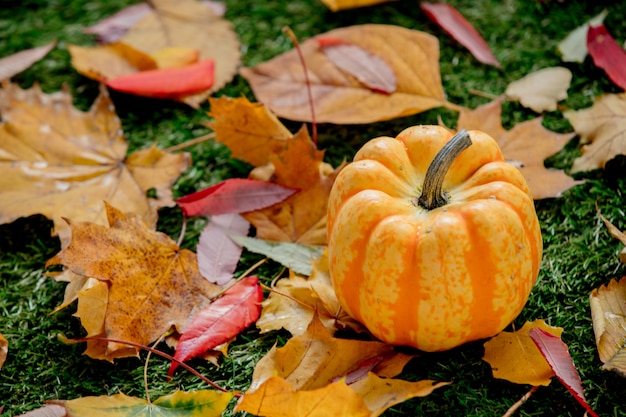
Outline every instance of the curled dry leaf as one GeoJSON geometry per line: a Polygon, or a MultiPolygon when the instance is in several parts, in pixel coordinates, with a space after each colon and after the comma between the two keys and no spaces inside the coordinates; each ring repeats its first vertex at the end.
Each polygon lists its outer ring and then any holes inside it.
{"type": "Polygon", "coordinates": [[[21,51],[12,55],[4,57],[0,59],[0,81],[8,80],[15,75],[25,70],[48,54],[56,45],[57,41],[56,40],[46,45],[41,46],[21,51]]]}
{"type": "MultiPolygon", "coordinates": [[[[95,304],[96,313],[104,317],[102,325],[105,337],[147,345],[153,342],[173,327],[181,333],[195,313],[206,308],[221,291],[221,287],[208,282],[199,272],[195,254],[187,250],[182,250],[167,236],[162,233],[152,231],[138,215],[130,213],[125,214],[106,203],[106,211],[109,227],[89,222],[78,222],[70,221],[72,238],[69,245],[47,262],[46,266],[61,264],[76,274],[95,278],[107,284],[106,295],[102,294],[102,302],[95,304]],[[97,306],[106,304],[105,315],[97,306]]],[[[111,359],[117,350],[128,350],[127,345],[111,342],[90,341],[86,354],[94,358],[111,359]]],[[[99,291],[105,292],[101,285],[99,291]]]]}
{"type": "Polygon", "coordinates": [[[606,163],[618,155],[626,155],[626,93],[619,94],[607,94],[596,99],[592,107],[577,111],[567,111],[563,114],[570,122],[585,145],[582,149],[582,156],[575,159],[571,169],[572,173],[604,168],[606,163]]]}
{"type": "MultiPolygon", "coordinates": [[[[455,107],[445,100],[439,69],[439,44],[436,38],[426,33],[395,26],[369,24],[336,29],[302,42],[301,47],[308,73],[317,121],[342,124],[368,123],[410,115],[441,106],[455,107]],[[335,65],[320,46],[317,38],[328,38],[342,41],[379,56],[393,71],[397,80],[397,89],[391,94],[381,94],[364,85],[354,76],[335,65]]],[[[262,102],[280,117],[301,121],[312,121],[304,71],[296,50],[292,50],[252,68],[242,68],[239,73],[248,80],[258,101],[262,102]]]]}
{"type": "Polygon", "coordinates": [[[546,158],[560,151],[567,142],[573,138],[574,134],[559,134],[548,130],[543,127],[541,118],[537,118],[517,124],[510,130],[505,130],[501,122],[502,98],[472,110],[463,109],[459,116],[457,128],[476,129],[481,130],[494,138],[498,143],[506,160],[518,167],[524,176],[535,200],[558,197],[566,190],[582,182],[577,181],[565,174],[564,170],[547,169],[543,163],[546,158]]]}
{"type": "Polygon", "coordinates": [[[502,332],[484,344],[485,353],[482,359],[491,365],[494,378],[504,379],[517,384],[528,384],[536,386],[549,384],[554,374],[550,367],[537,348],[529,335],[530,330],[534,328],[542,328],[559,337],[564,329],[549,326],[542,320],[537,320],[533,322],[526,322],[522,328],[514,332],[502,332]]]}
{"type": "Polygon", "coordinates": [[[539,70],[509,84],[506,89],[505,94],[509,99],[515,100],[519,100],[522,105],[538,113],[545,111],[553,111],[557,109],[557,102],[567,98],[567,92],[573,75],[569,69],[562,67],[551,67],[539,70]]]}
{"type": "Polygon", "coordinates": [[[600,359],[603,364],[602,369],[613,371],[626,378],[626,277],[622,277],[619,281],[611,280],[608,285],[600,287],[592,291],[590,297],[591,313],[596,343],[600,359]]]}

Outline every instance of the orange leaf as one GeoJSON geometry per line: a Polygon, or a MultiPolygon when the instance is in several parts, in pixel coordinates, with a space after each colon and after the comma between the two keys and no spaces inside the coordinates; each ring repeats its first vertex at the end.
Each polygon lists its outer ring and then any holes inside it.
{"type": "MultiPolygon", "coordinates": [[[[308,39],[300,45],[308,71],[317,121],[342,124],[368,123],[410,115],[441,106],[456,107],[445,100],[439,69],[439,44],[436,38],[426,33],[395,26],[368,24],[336,29],[318,36],[341,40],[379,58],[391,68],[397,79],[397,89],[391,94],[380,94],[363,84],[354,76],[335,65],[326,55],[316,38],[308,39]]],[[[280,117],[301,121],[312,121],[303,69],[295,49],[251,68],[242,68],[239,73],[248,80],[256,97],[280,117]]]]}
{"type": "Polygon", "coordinates": [[[139,72],[107,80],[106,85],[112,89],[126,93],[149,97],[168,99],[179,99],[208,90],[213,85],[214,77],[214,61],[209,59],[182,67],[176,67],[139,72]]]}
{"type": "Polygon", "coordinates": [[[560,338],[563,329],[549,326],[542,320],[537,320],[533,322],[526,322],[522,328],[514,332],[502,332],[484,344],[485,352],[483,359],[491,365],[494,377],[520,384],[530,384],[534,386],[543,385],[548,385],[554,375],[550,367],[529,335],[531,328],[541,328],[560,338]]]}
{"type": "MultiPolygon", "coordinates": [[[[181,250],[167,235],[152,231],[136,214],[124,214],[106,203],[106,210],[109,227],[86,222],[69,221],[72,229],[72,238],[69,246],[48,261],[46,265],[62,264],[76,274],[92,277],[107,283],[109,287],[108,298],[104,327],[106,337],[148,345],[174,326],[181,333],[196,312],[208,306],[213,298],[219,294],[221,287],[210,283],[202,277],[198,269],[195,254],[187,250],[181,250]]],[[[109,343],[102,358],[107,358],[113,352],[128,347],[122,344],[109,343]]]]}
{"type": "Polygon", "coordinates": [[[559,134],[545,129],[542,125],[542,118],[537,118],[517,124],[510,130],[505,130],[501,123],[502,98],[472,110],[463,109],[458,117],[457,129],[478,129],[492,136],[498,143],[506,160],[518,167],[524,176],[535,200],[562,196],[562,192],[576,185],[582,183],[566,175],[563,170],[547,169],[544,165],[545,159],[561,150],[566,143],[572,138],[574,134],[559,134]]]}

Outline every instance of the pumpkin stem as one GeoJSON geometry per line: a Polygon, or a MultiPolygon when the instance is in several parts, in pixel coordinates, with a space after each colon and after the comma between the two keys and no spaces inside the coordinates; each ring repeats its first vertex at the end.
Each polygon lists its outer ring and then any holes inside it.
{"type": "Polygon", "coordinates": [[[472,142],[466,130],[462,129],[453,136],[434,157],[427,170],[424,181],[422,192],[417,202],[420,206],[428,210],[432,210],[445,205],[448,203],[448,198],[442,190],[443,181],[450,167],[461,152],[471,146],[472,142]]]}

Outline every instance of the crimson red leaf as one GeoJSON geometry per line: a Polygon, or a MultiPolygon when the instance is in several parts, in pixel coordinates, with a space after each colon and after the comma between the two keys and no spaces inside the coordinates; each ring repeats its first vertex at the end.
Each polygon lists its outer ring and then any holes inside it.
{"type": "Polygon", "coordinates": [[[498,68],[501,66],[499,62],[495,57],[487,44],[475,28],[454,7],[449,4],[443,3],[435,3],[421,2],[420,7],[431,20],[438,25],[454,39],[469,50],[476,59],[485,64],[492,65],[498,68]]]}
{"type": "Polygon", "coordinates": [[[230,238],[229,234],[242,235],[247,235],[250,225],[244,218],[237,214],[225,214],[212,216],[210,221],[201,233],[197,247],[197,256],[198,266],[201,274],[210,281],[219,285],[224,285],[233,278],[233,273],[235,270],[242,252],[243,248],[230,238]]]}
{"type": "MultiPolygon", "coordinates": [[[[184,361],[197,356],[215,347],[232,339],[248,326],[256,321],[260,315],[263,298],[263,294],[256,275],[242,279],[238,282],[207,308],[196,315],[184,331],[178,343],[174,357],[180,361],[184,361]]],[[[172,362],[168,372],[170,377],[178,366],[177,362],[172,362]]]]}
{"type": "Polygon", "coordinates": [[[193,64],[182,67],[177,67],[143,71],[111,79],[106,81],[106,85],[112,89],[126,93],[154,98],[173,99],[177,99],[199,93],[207,90],[213,85],[214,79],[214,62],[211,58],[193,64]]]}
{"type": "Polygon", "coordinates": [[[242,213],[256,210],[271,206],[284,200],[300,190],[295,189],[268,182],[248,179],[235,179],[226,180],[220,183],[197,192],[177,199],[177,203],[187,217],[198,216],[207,216],[231,213],[242,213]]]}
{"type": "Polygon", "coordinates": [[[368,88],[373,91],[385,94],[391,94],[397,89],[397,78],[391,66],[384,61],[381,57],[356,45],[338,39],[319,37],[317,40],[324,53],[337,67],[351,75],[368,88]]]}
{"type": "Polygon", "coordinates": [[[603,24],[598,26],[590,26],[587,33],[587,46],[589,53],[593,60],[595,65],[605,71],[610,79],[619,87],[626,89],[626,53],[608,32],[603,24]]]}
{"type": "Polygon", "coordinates": [[[546,360],[554,373],[563,384],[573,395],[576,399],[588,412],[593,417],[598,417],[588,404],[585,398],[581,380],[569,353],[567,345],[558,337],[540,328],[534,328],[529,331],[529,335],[537,346],[539,350],[546,360]]]}

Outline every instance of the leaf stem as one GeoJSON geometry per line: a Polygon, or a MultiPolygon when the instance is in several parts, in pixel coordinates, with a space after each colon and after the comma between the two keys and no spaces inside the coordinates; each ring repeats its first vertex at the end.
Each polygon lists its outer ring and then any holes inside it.
{"type": "Polygon", "coordinates": [[[428,210],[432,210],[445,205],[448,203],[448,198],[442,190],[443,181],[450,167],[461,152],[471,146],[472,142],[466,130],[462,129],[451,138],[439,151],[435,156],[429,166],[426,173],[421,194],[417,201],[418,205],[428,210]]]}
{"type": "Polygon", "coordinates": [[[181,150],[215,138],[216,136],[215,132],[212,132],[194,139],[191,139],[182,143],[163,149],[164,152],[173,152],[181,150]]]}
{"type": "Polygon", "coordinates": [[[522,398],[512,405],[502,417],[510,417],[522,406],[539,387],[537,386],[533,386],[529,391],[522,396],[522,398]]]}

